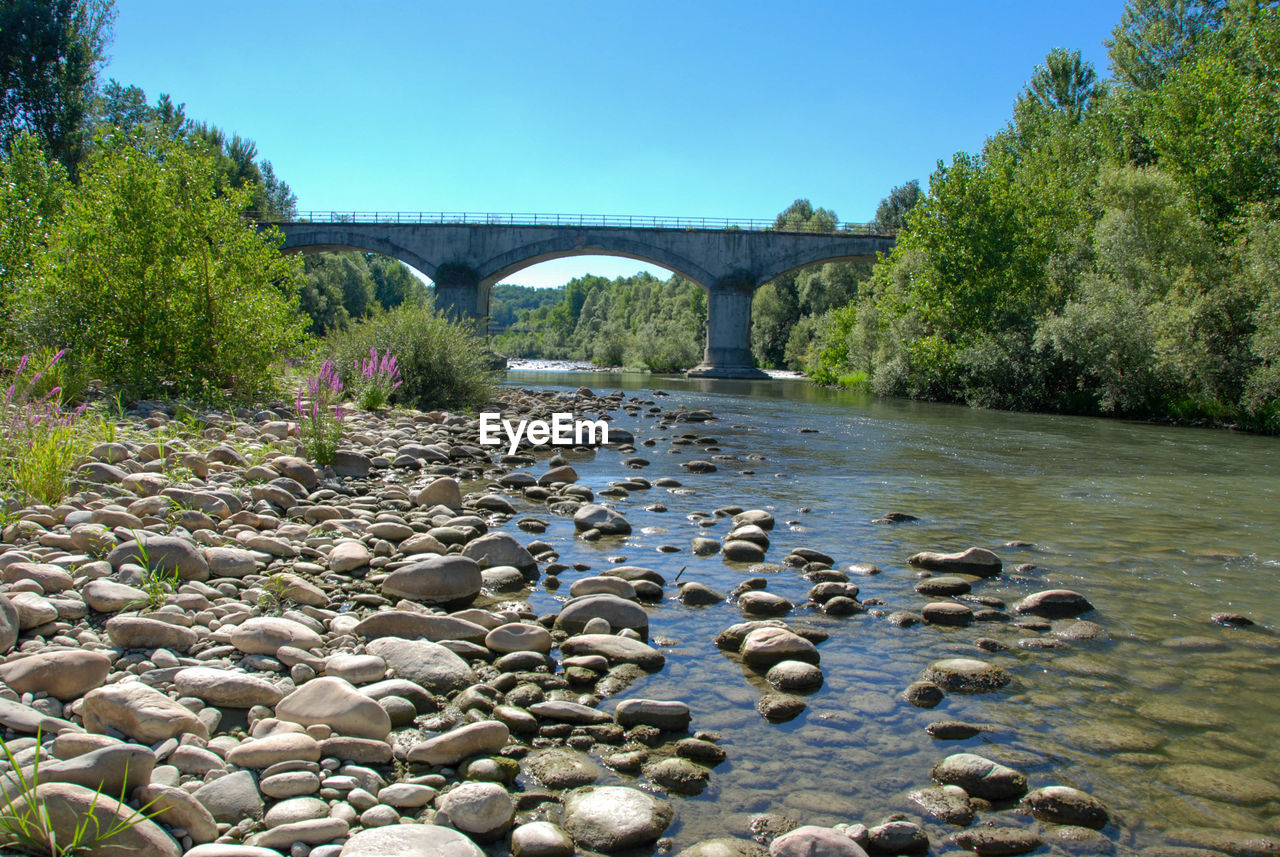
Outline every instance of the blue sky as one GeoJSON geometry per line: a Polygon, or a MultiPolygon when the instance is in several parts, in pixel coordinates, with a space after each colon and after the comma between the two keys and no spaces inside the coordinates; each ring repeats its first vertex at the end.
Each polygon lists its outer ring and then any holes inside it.
{"type": "MultiPolygon", "coordinates": [[[[1107,77],[1106,39],[1120,16],[1124,0],[981,2],[664,2],[353,2],[332,0],[194,3],[169,0],[120,0],[105,76],[144,88],[151,100],[165,91],[192,116],[251,138],[298,195],[300,209],[570,213],[772,218],[799,196],[836,211],[842,220],[866,221],[889,188],[913,178],[926,182],[938,159],[976,149],[1009,118],[1014,99],[1052,47],[1078,48],[1107,77]]],[[[643,267],[631,260],[580,256],[521,271],[512,281],[550,286],[587,271],[613,277],[643,267]]]]}

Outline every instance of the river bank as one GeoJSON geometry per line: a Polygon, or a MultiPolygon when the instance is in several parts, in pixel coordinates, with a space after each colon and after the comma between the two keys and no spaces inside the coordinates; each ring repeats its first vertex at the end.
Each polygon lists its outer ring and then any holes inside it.
{"type": "MultiPolygon", "coordinates": [[[[569,853],[558,824],[587,849],[660,851],[731,835],[740,854],[796,825],[821,825],[797,838],[898,853],[950,847],[1119,852],[1193,844],[1245,854],[1273,830],[1250,811],[1216,813],[1216,801],[1271,806],[1273,782],[1220,755],[1210,766],[1162,756],[1175,734],[1223,730],[1222,720],[1197,728],[1166,704],[1132,734],[1103,718],[1060,749],[1018,725],[1116,700],[1098,660],[1132,630],[1110,620],[1112,593],[1079,586],[1079,597],[1034,595],[1061,588],[1064,576],[1036,567],[1053,553],[1019,539],[986,542],[958,569],[902,551],[914,533],[948,554],[968,524],[927,514],[903,487],[878,512],[910,511],[935,520],[864,522],[897,560],[876,575],[863,550],[834,550],[820,510],[774,503],[787,458],[759,452],[767,420],[749,426],[681,394],[598,395],[569,388],[546,393],[506,390],[500,409],[515,417],[608,415],[618,431],[610,448],[501,456],[477,445],[476,420],[442,414],[352,415],[348,438],[353,453],[327,475],[296,459],[284,410],[206,417],[198,435],[181,439],[163,412],[140,414],[121,449],[104,449],[83,474],[105,480],[73,504],[29,511],[5,529],[1,558],[28,665],[0,666],[0,678],[32,675],[4,723],[19,730],[46,716],[46,731],[96,725],[131,743],[61,737],[48,748],[94,771],[151,752],[149,782],[202,837],[225,840],[201,857],[243,842],[293,854],[388,853],[374,832],[405,819],[453,823],[492,853],[569,853]],[[1203,821],[1151,827],[1102,776],[1096,791],[1079,765],[1081,745],[1181,777],[1184,790],[1212,801],[1203,821]],[[148,573],[170,550],[184,579],[156,613],[133,616],[148,573]],[[1006,790],[985,792],[972,773],[989,764],[1006,790]],[[39,700],[51,670],[82,677],[39,700]],[[607,839],[623,805],[634,839],[607,839]],[[732,625],[776,617],[792,630],[732,625]],[[133,546],[145,529],[177,538],[133,546]],[[1071,673],[1093,684],[1097,699],[1082,697],[1071,673]],[[1060,678],[1048,693],[1039,686],[1047,673],[1060,678]]],[[[1228,628],[1205,615],[1195,620],[1201,636],[1168,648],[1215,661],[1214,671],[1269,669],[1280,655],[1268,630],[1228,628]]],[[[195,850],[197,835],[160,817],[152,848],[195,850]]],[[[450,839],[437,823],[395,826],[428,853],[450,839]]],[[[34,758],[35,742],[10,732],[18,753],[34,758]]],[[[817,456],[823,431],[801,435],[817,456]]]]}

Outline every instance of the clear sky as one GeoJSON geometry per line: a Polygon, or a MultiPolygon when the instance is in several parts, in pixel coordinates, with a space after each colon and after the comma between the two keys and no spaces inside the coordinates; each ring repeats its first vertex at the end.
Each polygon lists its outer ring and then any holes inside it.
{"type": "MultiPolygon", "coordinates": [[[[705,0],[630,2],[258,0],[120,0],[105,76],[186,103],[187,115],[251,138],[297,195],[300,210],[524,212],[771,218],[801,196],[849,221],[868,221],[889,189],[914,177],[925,184],[939,159],[976,148],[1008,120],[1015,97],[1052,47],[1079,48],[1105,78],[1109,73],[1104,41],[1120,17],[1124,0],[948,2],[772,2],[705,0]]],[[[524,270],[512,281],[550,286],[587,271],[612,277],[645,267],[631,260],[579,256],[524,270]]]]}

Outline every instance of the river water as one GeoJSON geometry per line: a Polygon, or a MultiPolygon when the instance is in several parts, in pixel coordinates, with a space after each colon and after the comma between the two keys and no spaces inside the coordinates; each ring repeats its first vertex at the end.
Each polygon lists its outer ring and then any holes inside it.
{"type": "MultiPolygon", "coordinates": [[[[589,562],[593,573],[624,562],[654,568],[668,579],[668,600],[651,611],[651,632],[668,656],[668,668],[633,685],[623,696],[682,699],[694,710],[694,728],[718,731],[728,755],[701,796],[677,799],[676,849],[715,835],[749,836],[752,816],[769,811],[812,824],[874,823],[898,811],[924,824],[936,841],[958,829],[925,819],[905,795],[929,783],[929,768],[951,752],[976,752],[1024,771],[1032,787],[1060,784],[1081,788],[1108,804],[1113,821],[1104,832],[1119,854],[1186,838],[1189,827],[1280,836],[1280,638],[1272,630],[1280,625],[1280,442],[1273,438],[1097,419],[1006,413],[874,398],[790,381],[713,381],[635,374],[512,370],[507,383],[540,388],[623,390],[666,407],[710,408],[716,422],[658,430],[653,420],[617,414],[617,423],[657,443],[637,450],[653,463],[637,475],[680,479],[684,488],[636,491],[616,504],[634,526],[633,536],[590,543],[574,539],[572,523],[531,504],[527,511],[551,522],[545,535],[566,562],[589,562]],[[799,717],[786,724],[767,724],[753,707],[768,685],[713,646],[716,633],[743,618],[732,603],[689,609],[674,600],[676,574],[726,593],[746,576],[744,567],[690,554],[690,540],[699,534],[723,539],[730,522],[700,527],[695,516],[728,505],[768,509],[777,520],[767,558],[776,561],[798,545],[835,556],[838,567],[873,562],[883,573],[853,577],[864,599],[883,599],[887,610],[918,610],[931,599],[914,593],[919,574],[905,562],[916,551],[990,547],[1004,559],[1004,574],[974,586],[974,592],[1013,601],[1040,588],[1071,588],[1087,596],[1111,639],[1043,648],[1052,636],[989,621],[964,628],[898,627],[875,615],[834,618],[800,608],[788,620],[825,629],[831,637],[819,646],[826,681],[799,717]],[[931,660],[956,655],[985,658],[1008,668],[1014,681],[999,694],[950,695],[933,711],[912,707],[899,694],[931,660]],[[714,474],[686,474],[679,464],[715,454],[668,442],[683,433],[714,437],[723,455],[714,474]],[[936,719],[989,723],[990,731],[965,741],[935,741],[923,729],[936,719]],[[1209,618],[1219,611],[1245,614],[1259,624],[1247,630],[1222,627],[1209,618]],[[921,521],[893,526],[870,522],[890,510],[917,515],[921,521]],[[1010,650],[990,655],[974,646],[980,636],[1002,641],[1010,650]]],[[[597,489],[632,474],[612,449],[572,461],[583,483],[597,489]]],[[[769,577],[768,589],[803,605],[810,584],[790,568],[769,577]]],[[[571,571],[559,592],[535,591],[529,600],[539,612],[566,598],[571,571]]],[[[1031,826],[1030,818],[987,812],[978,821],[1031,826]]]]}

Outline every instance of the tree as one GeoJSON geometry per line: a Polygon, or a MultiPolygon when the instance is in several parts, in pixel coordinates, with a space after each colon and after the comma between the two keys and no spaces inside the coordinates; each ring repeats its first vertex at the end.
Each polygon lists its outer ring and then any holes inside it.
{"type": "Polygon", "coordinates": [[[92,109],[97,80],[115,11],[112,0],[5,0],[0,6],[0,146],[7,152],[15,137],[26,130],[39,138],[46,151],[74,176],[84,154],[86,121],[92,109]]]}
{"type": "Polygon", "coordinates": [[[906,226],[906,215],[923,199],[919,181],[913,178],[905,184],[892,188],[887,197],[881,200],[877,208],[873,226],[876,231],[895,232],[906,226]]]}
{"type": "Polygon", "coordinates": [[[797,199],[785,210],[776,217],[774,228],[780,230],[825,232],[834,230],[839,222],[835,212],[822,208],[815,209],[808,199],[797,199]]]}
{"type": "Polygon", "coordinates": [[[1096,92],[1096,73],[1091,63],[1084,61],[1079,50],[1069,52],[1061,48],[1054,48],[1047,56],[1044,64],[1036,67],[1029,85],[1019,100],[1029,102],[1046,111],[1056,111],[1066,116],[1071,122],[1079,122],[1088,110],[1096,92]]]}
{"type": "Polygon", "coordinates": [[[1226,0],[1130,0],[1107,45],[1114,75],[1122,83],[1141,90],[1155,89],[1189,56],[1203,37],[1221,23],[1226,0]]]}
{"type": "Polygon", "coordinates": [[[24,325],[44,344],[66,346],[93,376],[134,396],[207,394],[221,388],[247,397],[270,388],[278,360],[297,354],[305,335],[296,297],[301,265],[296,258],[279,254],[281,235],[262,232],[240,216],[250,192],[244,188],[217,192],[218,166],[209,154],[182,141],[115,138],[82,169],[80,182],[49,234],[48,249],[38,259],[32,287],[23,303],[24,325]]]}

